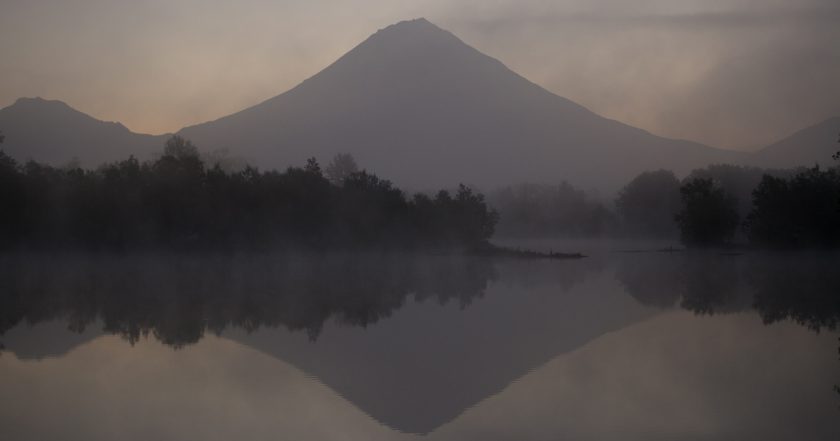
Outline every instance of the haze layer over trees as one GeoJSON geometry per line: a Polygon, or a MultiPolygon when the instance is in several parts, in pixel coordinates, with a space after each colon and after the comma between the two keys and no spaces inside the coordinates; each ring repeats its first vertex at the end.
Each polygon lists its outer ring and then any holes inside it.
{"type": "MultiPolygon", "coordinates": [[[[156,160],[142,163],[133,157],[92,170],[75,167],[57,168],[30,161],[21,165],[0,151],[0,205],[4,214],[0,226],[0,247],[80,247],[98,249],[161,247],[180,249],[217,249],[289,247],[335,248],[379,247],[474,248],[483,245],[493,233],[498,216],[486,206],[482,195],[462,185],[453,193],[441,191],[433,196],[418,194],[410,197],[387,181],[367,172],[345,167],[340,179],[328,180],[315,159],[310,159],[304,167],[291,167],[284,171],[262,171],[249,167],[233,172],[225,171],[220,164],[206,164],[190,142],[176,136],[167,141],[163,154],[156,160]]],[[[347,163],[347,158],[339,157],[334,163],[347,163]]]]}

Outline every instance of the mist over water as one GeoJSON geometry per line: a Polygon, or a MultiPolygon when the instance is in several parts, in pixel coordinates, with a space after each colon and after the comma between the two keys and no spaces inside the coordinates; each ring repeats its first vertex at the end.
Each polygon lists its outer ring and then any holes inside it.
{"type": "MultiPolygon", "coordinates": [[[[121,430],[125,439],[141,439],[148,430],[169,439],[193,434],[191,421],[201,421],[210,439],[222,439],[239,430],[258,438],[280,431],[312,440],[345,436],[401,439],[423,434],[430,439],[483,439],[488,429],[512,439],[545,439],[586,434],[601,439],[661,439],[692,432],[694,439],[786,439],[801,431],[829,440],[840,432],[837,416],[840,397],[833,389],[840,381],[840,362],[837,358],[840,278],[833,269],[837,256],[830,252],[723,255],[718,251],[654,252],[662,243],[577,242],[591,257],[561,261],[396,253],[346,253],[206,255],[6,254],[2,258],[0,389],[3,393],[2,431],[15,439],[36,439],[67,431],[86,439],[109,439],[112,430],[121,430]],[[102,411],[102,403],[116,404],[103,425],[84,416],[102,411]],[[142,427],[130,415],[143,415],[142,427]]],[[[545,250],[570,245],[544,242],[545,250]]]]}

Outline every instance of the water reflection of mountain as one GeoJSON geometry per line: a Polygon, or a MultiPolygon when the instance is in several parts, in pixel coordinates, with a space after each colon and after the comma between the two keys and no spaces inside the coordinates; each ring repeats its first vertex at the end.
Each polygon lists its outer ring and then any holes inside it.
{"type": "Polygon", "coordinates": [[[582,278],[585,268],[574,262],[567,268],[557,264],[508,262],[497,264],[499,281],[489,286],[483,299],[460,312],[454,305],[441,307],[424,303],[407,305],[392,318],[366,330],[328,325],[315,345],[297,336],[265,329],[249,335],[240,332],[229,337],[286,361],[315,376],[378,420],[398,430],[417,433],[427,433],[452,420],[468,408],[501,391],[514,381],[559,355],[579,348],[603,334],[623,328],[652,314],[653,310],[642,307],[621,292],[611,279],[601,277],[585,278],[565,291],[566,277],[582,278]],[[544,284],[534,284],[542,276],[544,284]]]}
{"type": "MultiPolygon", "coordinates": [[[[581,346],[601,334],[626,326],[651,313],[618,290],[611,279],[587,277],[600,268],[595,261],[522,261],[438,256],[421,258],[389,255],[331,255],[305,258],[266,256],[204,258],[151,256],[127,258],[6,258],[2,266],[2,332],[22,322],[54,324],[65,319],[73,331],[97,327],[133,342],[147,334],[177,348],[196,342],[208,331],[218,333],[293,364],[319,379],[386,425],[408,432],[429,432],[553,357],[581,346]]],[[[3,336],[10,351],[38,358],[38,351],[24,325],[3,336]]],[[[68,339],[57,335],[55,340],[79,345],[79,337],[68,339]]]]}

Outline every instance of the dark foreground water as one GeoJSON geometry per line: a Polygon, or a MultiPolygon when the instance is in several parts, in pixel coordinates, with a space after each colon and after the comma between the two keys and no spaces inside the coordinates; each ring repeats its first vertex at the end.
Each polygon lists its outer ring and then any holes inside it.
{"type": "Polygon", "coordinates": [[[752,254],[625,252],[645,247],[596,244],[587,249],[590,258],[566,261],[520,260],[438,256],[360,255],[161,256],[19,255],[0,257],[0,423],[1,440],[394,440],[426,438],[436,440],[840,440],[840,365],[836,327],[840,314],[840,260],[834,253],[752,254]]]}

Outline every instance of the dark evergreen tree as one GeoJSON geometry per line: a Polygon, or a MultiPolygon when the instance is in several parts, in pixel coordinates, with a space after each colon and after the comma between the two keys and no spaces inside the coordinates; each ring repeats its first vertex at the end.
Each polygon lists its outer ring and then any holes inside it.
{"type": "Polygon", "coordinates": [[[687,246],[717,246],[725,244],[732,239],[737,229],[739,222],[737,210],[737,202],[734,197],[727,193],[710,179],[693,179],[682,185],[680,189],[682,204],[682,209],[675,218],[680,230],[681,240],[687,246]]]}
{"type": "Polygon", "coordinates": [[[823,171],[816,167],[787,179],[765,176],[753,194],[753,209],[748,216],[745,225],[752,243],[777,247],[840,247],[840,173],[835,169],[823,171]]]}

